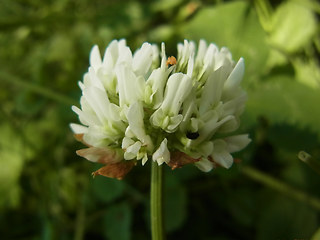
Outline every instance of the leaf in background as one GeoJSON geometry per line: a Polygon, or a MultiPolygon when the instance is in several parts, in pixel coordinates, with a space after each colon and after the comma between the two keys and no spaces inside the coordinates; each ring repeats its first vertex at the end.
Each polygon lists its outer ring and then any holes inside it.
{"type": "Polygon", "coordinates": [[[320,239],[320,228],[318,228],[318,229],[314,234],[311,239],[312,240],[316,240],[320,239]]]}
{"type": "Polygon", "coordinates": [[[283,66],[287,65],[289,60],[288,59],[284,53],[282,53],[276,49],[272,48],[271,47],[270,52],[266,65],[266,72],[270,72],[271,69],[275,67],[283,66]]]}
{"type": "Polygon", "coordinates": [[[59,187],[59,196],[61,199],[65,208],[68,209],[73,209],[78,206],[79,202],[79,195],[83,195],[84,193],[84,187],[79,184],[80,181],[84,182],[86,180],[83,175],[81,175],[77,174],[74,168],[70,168],[64,167],[66,168],[63,168],[59,171],[59,175],[61,183],[59,187]]]}
{"type": "Polygon", "coordinates": [[[60,62],[64,61],[64,62],[68,61],[74,57],[74,55],[72,54],[67,54],[65,53],[72,52],[76,49],[74,49],[73,40],[70,35],[64,34],[56,34],[51,37],[50,42],[48,48],[46,52],[46,61],[51,62],[55,61],[60,62]]]}
{"type": "Polygon", "coordinates": [[[122,204],[113,205],[108,209],[104,218],[104,228],[105,236],[106,236],[108,240],[129,240],[131,235],[131,231],[132,213],[130,207],[127,203],[120,203],[122,204]]]}
{"type": "Polygon", "coordinates": [[[258,221],[258,225],[257,240],[284,239],[310,239],[311,236],[315,231],[317,227],[317,214],[315,211],[304,204],[298,203],[289,199],[282,197],[272,198],[269,196],[267,200],[271,202],[263,209],[261,209],[261,213],[260,218],[258,221]]]}
{"type": "MultiPolygon", "coordinates": [[[[91,182],[93,190],[93,192],[97,199],[105,203],[111,202],[122,195],[123,194],[125,189],[125,185],[124,182],[114,179],[99,176],[91,180],[91,182]]],[[[90,185],[89,188],[91,188],[90,185]]]]}
{"type": "Polygon", "coordinates": [[[272,19],[272,29],[270,33],[271,34],[269,39],[271,44],[285,51],[290,53],[298,51],[302,47],[309,42],[311,42],[312,38],[317,32],[317,22],[315,16],[311,10],[303,6],[298,4],[291,1],[288,1],[281,4],[277,9],[272,19]]]}
{"type": "Polygon", "coordinates": [[[312,88],[319,89],[320,89],[320,69],[318,63],[314,60],[304,61],[301,59],[296,59],[293,61],[293,65],[295,69],[296,75],[297,80],[303,84],[312,88]]]}
{"type": "Polygon", "coordinates": [[[160,40],[165,42],[166,41],[167,41],[173,36],[175,32],[175,28],[171,25],[170,24],[166,25],[161,25],[154,28],[148,32],[148,39],[150,39],[150,41],[156,42],[160,40]]]}
{"type": "Polygon", "coordinates": [[[177,177],[174,176],[174,171],[171,171],[172,174],[166,174],[166,181],[164,193],[165,199],[164,198],[165,221],[165,228],[167,232],[171,232],[180,228],[186,219],[187,215],[187,193],[185,187],[179,182],[177,177]]]}
{"type": "MultiPolygon", "coordinates": [[[[269,48],[266,42],[266,37],[265,33],[259,24],[259,20],[256,14],[250,6],[250,4],[244,1],[237,1],[228,3],[216,5],[215,7],[207,7],[200,10],[193,19],[181,27],[181,35],[187,38],[195,40],[204,39],[208,42],[214,42],[220,47],[226,46],[230,49],[233,55],[233,58],[237,60],[241,56],[245,58],[246,64],[246,79],[255,79],[264,71],[269,52],[269,48]]],[[[244,81],[246,84],[247,80],[244,81]]]]}
{"type": "Polygon", "coordinates": [[[158,11],[165,11],[170,9],[174,9],[172,8],[176,7],[184,1],[182,0],[159,0],[161,1],[157,1],[153,3],[152,7],[153,11],[157,12],[158,11]]]}
{"type": "MultiPolygon", "coordinates": [[[[297,155],[297,149],[303,149],[309,152],[313,149],[319,148],[318,147],[317,134],[313,132],[306,129],[301,129],[297,128],[293,125],[281,124],[276,124],[276,125],[268,127],[268,133],[267,137],[270,142],[277,146],[281,146],[282,150],[287,151],[294,154],[297,155]],[[294,139],[294,141],[291,140],[294,139]]],[[[294,157],[296,160],[296,156],[294,157]]]]}
{"type": "Polygon", "coordinates": [[[13,130],[10,125],[6,124],[2,124],[0,127],[1,136],[0,141],[0,161],[1,165],[0,172],[0,209],[4,207],[15,207],[19,204],[20,200],[20,192],[19,179],[23,168],[24,160],[24,149],[23,144],[20,138],[13,130]]]}
{"type": "Polygon", "coordinates": [[[257,206],[257,202],[255,198],[255,195],[252,194],[249,189],[242,188],[240,189],[233,189],[232,191],[228,191],[228,194],[225,199],[224,202],[226,204],[229,211],[228,211],[242,226],[247,227],[252,226],[255,220],[254,218],[254,214],[253,214],[257,206]]]}
{"type": "Polygon", "coordinates": [[[318,103],[320,103],[320,95],[318,90],[313,89],[293,80],[289,75],[279,75],[268,78],[266,81],[255,88],[248,91],[249,99],[247,103],[247,110],[244,119],[247,125],[253,124],[258,116],[264,116],[268,118],[272,124],[277,123],[295,124],[299,127],[306,127],[314,131],[320,136],[320,108],[318,103]]]}

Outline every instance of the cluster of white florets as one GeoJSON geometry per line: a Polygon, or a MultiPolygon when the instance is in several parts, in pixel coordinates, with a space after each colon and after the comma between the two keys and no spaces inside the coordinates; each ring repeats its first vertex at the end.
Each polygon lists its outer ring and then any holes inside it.
{"type": "Polygon", "coordinates": [[[73,131],[89,148],[81,150],[77,153],[93,162],[99,162],[110,164],[131,160],[136,162],[140,159],[143,166],[149,158],[156,162],[160,165],[164,163],[177,167],[193,162],[201,171],[210,171],[216,164],[228,168],[232,165],[233,161],[232,153],[243,149],[250,141],[247,135],[230,135],[238,128],[240,123],[239,118],[244,109],[247,95],[240,85],[244,72],[244,61],[241,57],[236,64],[232,59],[231,53],[225,48],[218,49],[217,45],[211,44],[207,45],[202,39],[197,50],[195,43],[186,41],[182,44],[178,44],[177,58],[166,56],[164,42],[160,53],[157,46],[145,43],[133,54],[124,40],[114,41],[109,44],[102,60],[98,47],[94,46],[90,55],[90,68],[79,85],[82,91],[81,108],[73,106],[73,111],[78,114],[81,124],[71,124],[73,131]],[[180,160],[175,156],[180,156],[180,160]]]}

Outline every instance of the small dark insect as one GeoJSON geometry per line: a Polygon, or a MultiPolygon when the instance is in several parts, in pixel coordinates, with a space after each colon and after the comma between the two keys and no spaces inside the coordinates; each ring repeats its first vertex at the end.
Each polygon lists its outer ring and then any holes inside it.
{"type": "Polygon", "coordinates": [[[186,135],[186,137],[193,140],[198,138],[199,137],[199,133],[197,132],[187,132],[186,135]]]}

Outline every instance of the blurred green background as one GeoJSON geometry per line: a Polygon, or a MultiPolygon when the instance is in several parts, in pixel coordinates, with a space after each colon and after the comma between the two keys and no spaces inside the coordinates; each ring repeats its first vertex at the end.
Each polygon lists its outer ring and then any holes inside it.
{"type": "Polygon", "coordinates": [[[121,181],[99,177],[92,179],[91,172],[101,167],[77,156],[74,151],[84,147],[74,139],[68,123],[79,121],[71,109],[72,104],[79,105],[80,91],[77,84],[87,70],[89,53],[93,44],[98,44],[102,52],[112,39],[126,38],[129,46],[134,50],[146,41],[158,44],[165,40],[169,54],[176,55],[176,44],[186,38],[197,42],[202,38],[209,42],[215,42],[219,47],[227,46],[231,51],[235,60],[243,56],[246,62],[246,72],[243,84],[248,93],[249,98],[239,133],[249,132],[253,141],[248,148],[235,156],[242,161],[229,169],[216,169],[209,173],[203,173],[191,165],[172,171],[165,166],[166,183],[165,187],[166,227],[168,239],[198,239],[202,240],[245,239],[307,239],[320,240],[320,175],[296,156],[302,150],[310,153],[317,164],[320,160],[320,33],[319,23],[320,5],[316,0],[257,1],[187,0],[132,1],[114,0],[1,0],[0,5],[0,221],[0,239],[51,239],[82,239],[139,240],[150,239],[149,214],[149,190],[150,162],[144,167],[136,167],[121,181]]]}

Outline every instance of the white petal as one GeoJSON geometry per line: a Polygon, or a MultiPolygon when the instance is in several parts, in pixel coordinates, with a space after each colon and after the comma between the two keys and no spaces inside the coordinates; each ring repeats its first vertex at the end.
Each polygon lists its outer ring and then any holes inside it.
{"type": "Polygon", "coordinates": [[[88,76],[90,80],[90,84],[91,85],[87,84],[88,86],[86,87],[92,86],[96,87],[102,90],[104,90],[104,87],[101,80],[99,78],[96,73],[97,70],[93,70],[95,69],[92,67],[90,67],[89,70],[88,76]]]}
{"type": "Polygon", "coordinates": [[[113,40],[108,46],[105,51],[103,59],[103,66],[108,70],[112,70],[117,61],[117,60],[119,56],[118,42],[117,40],[113,40]]]}
{"type": "Polygon", "coordinates": [[[162,69],[166,68],[166,62],[167,60],[165,52],[165,44],[166,43],[162,42],[161,47],[161,67],[162,69]]]}
{"type": "Polygon", "coordinates": [[[170,120],[168,125],[167,126],[165,130],[169,133],[171,133],[175,131],[176,131],[176,130],[181,122],[183,118],[184,117],[180,114],[172,117],[169,117],[170,120]]]}
{"type": "Polygon", "coordinates": [[[155,151],[152,157],[153,161],[155,161],[159,164],[157,165],[162,165],[164,162],[167,163],[170,161],[170,153],[167,147],[167,139],[165,138],[161,143],[159,148],[155,151]]]}
{"type": "Polygon", "coordinates": [[[199,45],[196,58],[195,63],[196,66],[201,66],[203,63],[205,54],[207,49],[207,45],[205,41],[202,38],[199,42],[199,45]]]}
{"type": "Polygon", "coordinates": [[[142,165],[144,166],[148,159],[148,157],[146,153],[142,159],[142,165]]]}
{"type": "Polygon", "coordinates": [[[134,54],[133,61],[133,65],[132,65],[134,72],[138,75],[144,75],[148,72],[150,67],[152,63],[153,53],[152,45],[148,43],[144,43],[140,49],[134,54]]]}
{"type": "Polygon", "coordinates": [[[155,66],[159,66],[159,49],[157,45],[156,44],[152,44],[152,65],[155,66]]]}
{"type": "Polygon", "coordinates": [[[234,131],[238,129],[240,125],[240,120],[236,117],[231,115],[231,117],[229,114],[230,118],[230,119],[226,121],[222,124],[220,126],[218,130],[216,131],[219,133],[229,133],[234,131]]]}
{"type": "Polygon", "coordinates": [[[165,92],[165,95],[163,103],[161,107],[165,110],[163,111],[169,110],[170,113],[174,115],[178,114],[178,113],[183,102],[188,96],[192,89],[192,81],[190,77],[184,74],[180,73],[174,73],[176,74],[172,74],[168,80],[165,92]]]}
{"type": "Polygon", "coordinates": [[[143,98],[143,94],[145,89],[145,83],[143,78],[139,77],[137,77],[127,64],[121,64],[115,69],[118,80],[119,93],[120,103],[120,108],[124,105],[129,105],[143,98]]]}
{"type": "Polygon", "coordinates": [[[213,111],[214,114],[211,115],[211,119],[209,121],[205,122],[201,129],[199,131],[200,136],[195,141],[195,143],[199,143],[206,139],[208,140],[216,133],[220,126],[221,126],[228,121],[229,121],[235,117],[233,116],[227,116],[222,119],[218,121],[219,117],[219,113],[217,111],[213,111]]]}
{"type": "Polygon", "coordinates": [[[122,149],[126,150],[127,148],[135,143],[135,141],[128,137],[124,137],[122,141],[122,147],[121,145],[122,149]]]}
{"type": "Polygon", "coordinates": [[[181,106],[184,101],[188,96],[192,89],[192,79],[185,74],[180,73],[176,73],[171,75],[167,83],[164,99],[162,104],[159,109],[156,110],[152,115],[150,119],[151,123],[156,127],[160,127],[166,131],[170,133],[175,131],[181,122],[183,118],[182,114],[178,114],[180,110],[181,106]]]}
{"type": "Polygon", "coordinates": [[[143,118],[144,118],[144,114],[142,104],[141,102],[134,102],[129,108],[127,114],[128,122],[131,130],[138,139],[142,139],[143,138],[145,134],[143,118]]]}
{"type": "Polygon", "coordinates": [[[136,102],[130,106],[127,115],[127,117],[130,129],[135,136],[141,141],[143,145],[147,145],[150,150],[154,147],[153,146],[150,136],[147,135],[145,131],[143,117],[144,119],[144,116],[143,107],[141,102],[136,102]]]}
{"type": "Polygon", "coordinates": [[[152,114],[150,118],[150,122],[154,127],[158,127],[162,126],[162,123],[165,117],[163,110],[160,108],[158,109],[152,114]]]}
{"type": "Polygon", "coordinates": [[[206,53],[204,57],[203,61],[205,65],[204,67],[208,70],[212,69],[213,71],[213,67],[215,63],[215,56],[218,51],[218,49],[216,45],[211,43],[207,49],[206,53]]]}
{"type": "Polygon", "coordinates": [[[192,76],[194,65],[194,54],[193,52],[189,58],[188,63],[187,75],[191,78],[192,76]]]}
{"type": "Polygon", "coordinates": [[[199,152],[201,152],[201,155],[207,157],[212,154],[213,150],[213,143],[210,141],[206,142],[205,143],[200,145],[199,148],[199,152]]]}
{"type": "MultiPolygon", "coordinates": [[[[209,139],[210,139],[219,128],[221,126],[227,122],[232,120],[233,118],[234,120],[234,116],[229,115],[229,116],[224,117],[224,118],[217,122],[210,122],[206,123],[204,129],[203,127],[202,132],[207,132],[203,135],[206,135],[208,140],[209,139]]],[[[201,136],[201,133],[200,134],[201,136]]]]}
{"type": "Polygon", "coordinates": [[[103,131],[102,130],[101,126],[95,125],[91,126],[89,126],[88,129],[87,133],[84,134],[83,139],[86,143],[92,146],[99,147],[103,147],[101,148],[108,146],[109,143],[117,141],[116,140],[116,138],[107,134],[103,131]]]}
{"type": "Polygon", "coordinates": [[[88,130],[88,128],[82,125],[78,124],[71,123],[70,126],[70,127],[75,134],[82,134],[87,132],[88,130]]]}
{"type": "Polygon", "coordinates": [[[90,88],[86,88],[83,92],[83,95],[91,107],[94,112],[95,112],[101,123],[105,122],[106,119],[109,119],[109,105],[110,103],[108,98],[105,92],[97,88],[93,87],[88,87],[90,88]]]}
{"type": "Polygon", "coordinates": [[[119,51],[119,56],[117,60],[117,64],[124,63],[125,63],[129,66],[132,66],[132,53],[129,47],[127,47],[125,41],[120,41],[118,45],[119,51]]]}
{"type": "Polygon", "coordinates": [[[184,44],[183,45],[179,43],[178,46],[178,52],[177,67],[178,71],[180,71],[186,73],[186,69],[189,74],[192,74],[192,71],[190,71],[191,70],[193,69],[193,61],[194,63],[193,57],[195,53],[195,43],[191,41],[191,42],[186,41],[188,40],[184,40],[184,44]],[[187,63],[191,63],[191,66],[190,66],[186,66],[189,64],[187,63]],[[189,71],[188,71],[187,67],[190,67],[189,71]]]}
{"type": "Polygon", "coordinates": [[[234,89],[239,86],[240,82],[241,82],[244,75],[244,67],[245,69],[244,63],[244,59],[242,58],[241,57],[231,73],[226,81],[225,85],[224,87],[226,91],[232,91],[232,89],[234,89]]]}
{"type": "Polygon", "coordinates": [[[168,77],[169,71],[165,71],[165,69],[159,68],[153,71],[149,77],[146,83],[151,88],[149,93],[145,92],[145,98],[147,103],[152,104],[154,109],[158,108],[162,103],[164,96],[164,88],[168,77]]]}
{"type": "Polygon", "coordinates": [[[97,45],[94,45],[91,51],[90,56],[90,64],[95,70],[96,71],[97,71],[99,67],[100,67],[102,63],[99,49],[97,45]]]}
{"type": "Polygon", "coordinates": [[[81,123],[88,126],[89,125],[97,125],[101,124],[99,120],[98,120],[96,116],[90,113],[82,111],[77,107],[76,106],[72,106],[72,110],[79,116],[79,119],[81,123]]]}
{"type": "Polygon", "coordinates": [[[169,115],[165,114],[161,107],[154,112],[150,118],[150,120],[151,124],[155,127],[159,127],[166,131],[166,132],[171,133],[176,131],[183,118],[183,117],[181,114],[170,117],[169,115]]]}
{"type": "MultiPolygon", "coordinates": [[[[83,89],[84,91],[85,85],[83,82],[79,81],[78,80],[78,85],[82,91],[83,89]]],[[[85,73],[85,75],[86,75],[86,74],[85,73]]]]}
{"type": "Polygon", "coordinates": [[[223,77],[221,77],[222,68],[220,68],[210,74],[204,86],[203,85],[203,89],[200,102],[199,103],[199,113],[202,114],[206,112],[211,109],[217,105],[221,98],[224,81],[223,77]]]}
{"type": "Polygon", "coordinates": [[[127,148],[125,152],[124,157],[126,160],[130,160],[136,158],[137,155],[142,145],[140,141],[135,142],[133,145],[132,145],[127,148]]]}
{"type": "Polygon", "coordinates": [[[191,117],[193,113],[195,113],[197,110],[196,101],[196,97],[195,93],[192,92],[187,98],[184,102],[182,107],[183,111],[182,110],[183,119],[179,127],[182,132],[186,131],[188,124],[194,124],[192,121],[193,121],[191,117]],[[190,122],[191,120],[191,123],[190,122]]]}
{"type": "Polygon", "coordinates": [[[215,70],[221,67],[222,66],[224,66],[227,70],[229,72],[231,71],[233,64],[232,56],[230,52],[227,48],[223,47],[222,47],[219,53],[218,51],[216,55],[215,53],[215,66],[214,68],[215,70]]]}
{"type": "Polygon", "coordinates": [[[239,135],[228,137],[224,139],[226,141],[227,145],[227,149],[230,153],[237,152],[241,150],[247,146],[251,141],[251,140],[248,135],[249,134],[242,134],[244,135],[239,135]]]}
{"type": "Polygon", "coordinates": [[[230,115],[240,115],[243,111],[245,107],[245,103],[247,100],[247,95],[245,91],[241,90],[239,92],[238,90],[236,97],[228,101],[223,104],[223,116],[230,115]]]}
{"type": "Polygon", "coordinates": [[[232,155],[228,152],[227,147],[227,143],[224,141],[220,139],[213,141],[213,143],[214,149],[212,154],[211,155],[213,159],[213,161],[226,168],[230,168],[231,167],[233,163],[233,159],[232,155]]]}
{"type": "Polygon", "coordinates": [[[204,172],[208,172],[212,170],[214,166],[215,165],[206,158],[202,158],[201,160],[195,163],[195,166],[199,168],[197,169],[199,169],[204,172]]]}

